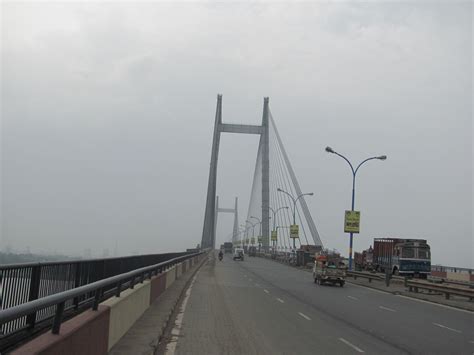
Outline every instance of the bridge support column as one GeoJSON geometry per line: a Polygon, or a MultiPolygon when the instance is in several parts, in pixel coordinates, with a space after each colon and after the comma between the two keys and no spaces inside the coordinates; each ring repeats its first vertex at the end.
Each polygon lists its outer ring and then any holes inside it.
{"type": "Polygon", "coordinates": [[[233,244],[237,239],[238,234],[239,232],[238,228],[239,224],[238,219],[238,197],[235,198],[234,216],[233,235],[232,240],[233,244]]]}
{"type": "Polygon", "coordinates": [[[262,211],[261,215],[262,219],[262,244],[265,251],[269,250],[270,231],[269,210],[270,205],[269,176],[270,163],[269,162],[269,98],[265,96],[264,103],[262,121],[262,128],[263,128],[260,141],[261,147],[260,151],[262,152],[262,211]]]}
{"type": "Polygon", "coordinates": [[[220,135],[220,131],[219,127],[222,122],[222,95],[218,95],[217,99],[217,103],[215,121],[212,148],[210,166],[208,185],[205,213],[201,246],[203,248],[215,248],[215,230],[216,208],[216,193],[217,171],[217,165],[219,149],[220,135]]]}

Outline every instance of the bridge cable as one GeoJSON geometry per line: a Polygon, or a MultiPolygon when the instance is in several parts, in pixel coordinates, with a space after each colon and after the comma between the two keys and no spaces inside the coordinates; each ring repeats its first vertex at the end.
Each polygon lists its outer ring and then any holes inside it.
{"type": "MultiPolygon", "coordinates": [[[[280,148],[278,144],[277,143],[278,150],[280,154],[279,153],[280,162],[284,168],[283,168],[286,178],[289,183],[287,184],[291,187],[289,192],[294,196],[296,196],[296,190],[293,185],[289,176],[286,165],[283,160],[282,153],[280,148]]],[[[296,204],[295,208],[297,216],[300,221],[304,237],[308,246],[309,243],[307,237],[306,232],[301,214],[300,213],[298,206],[296,204]]],[[[300,244],[301,246],[301,241],[300,244]]]]}
{"type": "MultiPolygon", "coordinates": [[[[275,211],[284,206],[281,200],[281,194],[277,192],[277,184],[278,186],[277,180],[278,178],[277,173],[277,169],[272,167],[276,167],[276,154],[275,150],[270,148],[271,161],[272,181],[272,186],[271,190],[273,199],[273,204],[275,211]]],[[[281,233],[280,244],[285,247],[285,251],[288,247],[288,246],[285,234],[286,234],[285,228],[282,228],[281,229],[281,233]]],[[[283,222],[284,224],[283,218],[281,212],[276,214],[276,218],[277,222],[274,224],[284,227],[283,222]]]]}
{"type": "MultiPolygon", "coordinates": [[[[277,144],[276,143],[276,139],[273,139],[272,142],[274,147],[273,151],[275,152],[275,158],[276,160],[275,165],[280,186],[288,190],[287,184],[284,178],[282,171],[282,166],[279,157],[279,152],[276,148],[277,144]]],[[[293,206],[293,202],[289,196],[285,194],[278,193],[279,199],[285,203],[290,208],[286,210],[285,219],[288,226],[292,224],[292,215],[291,211],[292,211],[291,207],[293,206]]],[[[287,229],[285,234],[287,234],[290,248],[291,250],[291,240],[289,230],[287,229]]]]}
{"type": "MultiPolygon", "coordinates": [[[[283,155],[280,147],[278,143],[277,146],[280,154],[279,155],[281,165],[284,167],[283,169],[285,173],[286,178],[290,187],[290,191],[289,191],[292,195],[296,196],[296,189],[295,189],[291,180],[288,173],[288,168],[284,162],[283,157],[283,155]]],[[[296,213],[301,224],[303,233],[305,239],[307,244],[309,244],[308,241],[306,233],[305,225],[303,222],[302,216],[301,215],[298,206],[296,205],[295,207],[296,213]]],[[[301,246],[301,241],[300,244],[301,246]]]]}

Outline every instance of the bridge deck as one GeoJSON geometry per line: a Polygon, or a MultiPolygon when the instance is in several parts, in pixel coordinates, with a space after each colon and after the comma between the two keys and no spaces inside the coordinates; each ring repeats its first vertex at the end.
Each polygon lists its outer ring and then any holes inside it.
{"type": "Polygon", "coordinates": [[[191,290],[175,350],[167,353],[188,354],[285,354],[325,353],[355,353],[359,351],[376,354],[415,353],[439,354],[456,353],[473,353],[472,314],[466,312],[408,299],[349,284],[344,287],[318,286],[312,283],[311,274],[261,258],[248,258],[243,262],[234,262],[228,255],[223,262],[211,261],[201,269],[191,290]]]}

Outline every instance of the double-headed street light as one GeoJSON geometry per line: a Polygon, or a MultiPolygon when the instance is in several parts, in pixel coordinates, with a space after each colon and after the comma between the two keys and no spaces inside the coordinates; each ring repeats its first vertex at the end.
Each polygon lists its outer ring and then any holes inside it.
{"type": "MultiPolygon", "coordinates": [[[[278,234],[277,232],[276,223],[276,214],[281,210],[290,208],[288,206],[284,206],[279,208],[275,210],[271,207],[269,206],[268,208],[272,211],[273,215],[273,227],[272,231],[275,231],[276,235],[276,239],[278,234]]],[[[273,246],[274,248],[277,243],[273,243],[275,244],[273,246]]],[[[275,241],[277,242],[277,240],[275,241]]]]}
{"type": "Polygon", "coordinates": [[[254,239],[255,235],[255,231],[254,227],[257,225],[257,221],[256,223],[252,223],[252,221],[248,220],[245,221],[250,224],[252,227],[252,236],[254,239]]]}
{"type": "MultiPolygon", "coordinates": [[[[256,224],[258,223],[260,225],[259,234],[260,238],[262,238],[262,221],[261,219],[254,216],[250,216],[250,218],[256,219],[258,222],[256,224]]],[[[261,241],[257,242],[259,243],[259,249],[261,246],[261,241]]]]}
{"type": "MultiPolygon", "coordinates": [[[[353,175],[352,188],[352,196],[351,211],[354,211],[355,205],[355,184],[356,176],[357,172],[362,165],[368,161],[376,159],[379,160],[386,160],[387,156],[385,155],[370,157],[362,161],[355,169],[350,161],[346,157],[339,153],[335,151],[329,146],[325,148],[326,152],[334,154],[344,159],[349,165],[351,169],[353,175]]],[[[353,232],[350,232],[350,237],[349,260],[349,270],[352,270],[353,236],[353,232]]]]}
{"type": "MultiPolygon", "coordinates": [[[[311,192],[309,193],[303,193],[294,198],[293,195],[286,191],[281,189],[282,188],[277,188],[277,191],[280,192],[284,193],[287,195],[292,199],[293,203],[293,225],[296,225],[296,204],[299,199],[305,195],[312,196],[315,194],[311,192]]],[[[297,238],[293,238],[293,248],[296,249],[296,245],[295,240],[297,238]]]]}

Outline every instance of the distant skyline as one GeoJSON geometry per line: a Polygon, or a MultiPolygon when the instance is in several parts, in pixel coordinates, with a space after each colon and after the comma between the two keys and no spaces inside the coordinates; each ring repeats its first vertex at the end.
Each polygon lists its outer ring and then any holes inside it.
{"type": "MultiPolygon", "coordinates": [[[[366,165],[358,174],[356,208],[362,211],[361,233],[354,240],[354,251],[368,248],[374,237],[410,237],[427,239],[432,249],[432,263],[473,268],[473,215],[472,80],[473,7],[471,2],[308,2],[261,3],[87,2],[6,2],[2,2],[1,91],[1,230],[2,250],[8,245],[20,251],[28,247],[34,252],[82,255],[89,247],[93,255],[101,256],[106,248],[112,255],[116,242],[119,255],[178,251],[196,246],[201,240],[217,93],[223,94],[223,122],[260,124],[264,97],[270,97],[270,107],[302,189],[316,193],[307,202],[325,246],[348,254],[348,235],[342,232],[343,212],[350,207],[351,173],[346,163],[323,151],[329,145],[355,162],[372,155],[386,154],[389,160],[366,165]]],[[[225,135],[221,141],[217,193],[223,206],[232,206],[235,196],[239,196],[239,217],[243,220],[247,213],[258,141],[258,137],[225,135]]],[[[220,215],[217,229],[219,245],[232,231],[232,215],[220,215]]]]}

